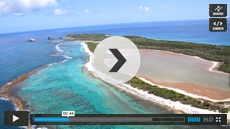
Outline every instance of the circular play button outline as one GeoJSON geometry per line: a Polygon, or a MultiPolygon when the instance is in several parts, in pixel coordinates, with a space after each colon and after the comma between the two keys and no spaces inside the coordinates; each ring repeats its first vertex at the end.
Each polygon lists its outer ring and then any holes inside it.
{"type": "Polygon", "coordinates": [[[133,78],[136,74],[137,73],[140,66],[140,54],[138,49],[134,43],[130,40],[124,37],[118,36],[112,36],[105,39],[99,43],[94,51],[93,66],[95,71],[100,78],[105,81],[109,83],[116,84],[121,84],[126,82],[133,78]]]}

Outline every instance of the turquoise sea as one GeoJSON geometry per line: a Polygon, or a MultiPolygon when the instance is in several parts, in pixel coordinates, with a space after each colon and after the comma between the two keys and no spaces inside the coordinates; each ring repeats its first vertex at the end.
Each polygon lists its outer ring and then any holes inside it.
{"type": "MultiPolygon", "coordinates": [[[[152,114],[173,113],[161,107],[148,101],[137,98],[99,80],[94,78],[84,69],[84,65],[87,61],[88,55],[84,52],[83,47],[79,42],[69,42],[61,43],[56,40],[52,41],[46,40],[49,35],[56,37],[63,37],[70,33],[103,33],[110,32],[110,34],[119,35],[127,35],[119,32],[125,32],[129,35],[138,35],[137,33],[143,32],[141,36],[146,33],[147,38],[149,33],[155,33],[156,30],[146,30],[146,26],[152,26],[149,28],[154,28],[155,24],[146,23],[142,25],[143,30],[139,29],[138,32],[132,32],[133,28],[137,27],[141,28],[141,24],[134,25],[110,25],[92,27],[72,28],[28,32],[24,32],[0,35],[0,68],[0,87],[23,74],[25,74],[47,64],[51,65],[39,71],[24,81],[18,84],[18,86],[23,86],[16,92],[23,100],[28,102],[28,109],[33,113],[61,113],[62,110],[73,110],[80,114],[109,114],[152,114]],[[38,40],[32,44],[26,41],[32,37],[38,40]]],[[[164,126],[120,125],[114,126],[110,125],[102,126],[96,125],[98,126],[52,126],[55,128],[104,128],[127,128],[174,129],[191,129],[195,128],[204,129],[217,129],[223,127],[217,126],[177,126],[171,125],[164,126]]],[[[0,128],[6,128],[3,124],[3,111],[8,110],[15,110],[15,108],[11,101],[1,98],[0,103],[0,128]]],[[[228,43],[229,39],[225,33],[221,34],[226,35],[225,40],[218,40],[218,36],[213,42],[224,45],[228,43]]],[[[200,38],[207,43],[213,44],[208,39],[205,41],[204,37],[200,38]]],[[[191,26],[187,23],[180,26],[185,28],[191,26]]],[[[6,127],[10,129],[17,128],[19,127],[6,127]]],[[[192,41],[199,40],[199,36],[197,35],[198,38],[192,41]]],[[[163,39],[168,39],[165,35],[163,39]]],[[[158,23],[162,25],[166,23],[158,23]]],[[[209,37],[208,33],[206,37],[209,37]]],[[[168,38],[170,41],[170,36],[168,38]]]]}

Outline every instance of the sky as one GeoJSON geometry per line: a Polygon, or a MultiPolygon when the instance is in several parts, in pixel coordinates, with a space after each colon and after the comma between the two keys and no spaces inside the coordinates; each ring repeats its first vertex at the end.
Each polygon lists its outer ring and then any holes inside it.
{"type": "Polygon", "coordinates": [[[5,33],[26,31],[59,28],[82,26],[110,24],[123,23],[144,22],[165,21],[186,20],[209,19],[209,4],[222,4],[220,3],[228,4],[228,13],[230,16],[230,0],[0,0],[0,33],[5,33]]]}

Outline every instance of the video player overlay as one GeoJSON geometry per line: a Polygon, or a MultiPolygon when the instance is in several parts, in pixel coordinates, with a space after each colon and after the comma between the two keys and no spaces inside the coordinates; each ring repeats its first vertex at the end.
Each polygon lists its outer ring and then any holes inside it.
{"type": "Polygon", "coordinates": [[[29,112],[25,111],[5,111],[4,113],[5,119],[4,124],[7,126],[17,126],[40,125],[226,125],[227,123],[227,115],[225,114],[75,114],[75,111],[64,111],[63,110],[61,114],[29,114],[29,112]]]}

